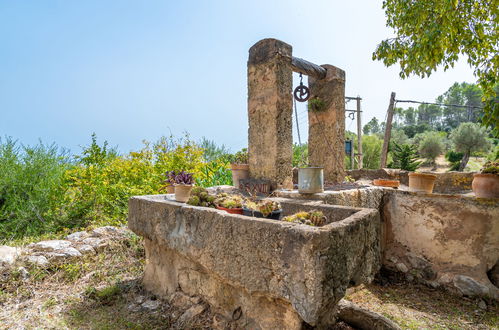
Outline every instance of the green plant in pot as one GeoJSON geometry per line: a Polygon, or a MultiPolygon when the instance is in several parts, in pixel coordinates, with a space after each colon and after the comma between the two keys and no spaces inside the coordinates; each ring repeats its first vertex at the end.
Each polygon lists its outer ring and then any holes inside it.
{"type": "Polygon", "coordinates": [[[248,158],[249,160],[248,149],[244,148],[240,151],[239,151],[231,157],[231,168],[232,174],[233,184],[236,188],[240,188],[239,182],[240,180],[249,178],[249,171],[248,158]]]}
{"type": "Polygon", "coordinates": [[[201,187],[193,187],[191,191],[191,194],[189,199],[186,203],[193,206],[199,206],[206,207],[215,208],[215,196],[209,194],[207,190],[205,188],[201,187]]]}
{"type": "Polygon", "coordinates": [[[243,214],[249,216],[272,219],[276,220],[280,220],[282,212],[282,208],[279,202],[264,199],[257,201],[250,200],[246,200],[243,206],[243,214]]]}
{"type": "Polygon", "coordinates": [[[323,213],[323,212],[317,210],[313,210],[308,212],[302,211],[303,212],[298,212],[292,215],[284,217],[283,220],[284,221],[303,224],[313,226],[318,226],[316,227],[322,226],[327,223],[327,219],[323,213]]]}
{"type": "Polygon", "coordinates": [[[242,206],[244,202],[244,198],[239,195],[230,195],[226,193],[221,193],[216,196],[214,203],[217,209],[223,210],[229,213],[234,214],[243,214],[242,206]]]}
{"type": "Polygon", "coordinates": [[[191,191],[193,187],[194,181],[193,174],[185,172],[186,171],[182,171],[177,174],[173,177],[173,182],[175,186],[175,200],[178,202],[182,202],[184,203],[188,201],[190,197],[191,191]]]}
{"type": "Polygon", "coordinates": [[[499,198],[499,160],[486,162],[480,173],[475,174],[472,184],[472,188],[474,193],[476,197],[481,198],[499,198]]]}

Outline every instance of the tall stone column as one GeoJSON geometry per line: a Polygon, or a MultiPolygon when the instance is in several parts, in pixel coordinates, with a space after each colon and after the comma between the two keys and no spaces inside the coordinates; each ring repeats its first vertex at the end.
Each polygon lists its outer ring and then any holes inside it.
{"type": "Polygon", "coordinates": [[[327,76],[323,79],[317,79],[309,76],[309,86],[311,93],[309,104],[314,99],[319,99],[317,103],[320,107],[319,111],[309,111],[309,137],[308,141],[309,155],[309,164],[313,166],[319,166],[324,167],[324,180],[329,183],[338,183],[343,182],[345,175],[345,167],[344,163],[345,155],[344,145],[345,135],[345,71],[331,65],[322,65],[327,71],[327,76]]]}
{"type": "Polygon", "coordinates": [[[248,70],[248,99],[249,139],[248,144],[250,177],[256,179],[263,179],[272,181],[279,188],[292,189],[292,71],[291,67],[292,47],[284,42],[274,39],[263,39],[251,47],[249,51],[248,70]]]}

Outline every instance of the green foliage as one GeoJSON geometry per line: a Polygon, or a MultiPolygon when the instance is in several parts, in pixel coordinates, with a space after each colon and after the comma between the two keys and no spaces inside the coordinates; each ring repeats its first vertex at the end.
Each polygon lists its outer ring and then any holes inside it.
{"type": "Polygon", "coordinates": [[[61,223],[64,219],[64,199],[66,187],[64,183],[64,173],[70,167],[68,154],[60,150],[54,145],[46,145],[41,142],[33,147],[25,146],[19,146],[16,141],[8,138],[4,141],[0,140],[0,241],[34,235],[60,228],[61,223]]]}
{"type": "Polygon", "coordinates": [[[364,135],[375,134],[381,133],[381,130],[380,125],[377,118],[375,117],[373,117],[363,128],[363,133],[364,135]]]}
{"type": "Polygon", "coordinates": [[[462,152],[458,152],[451,150],[450,150],[446,153],[445,158],[451,163],[450,170],[451,171],[453,171],[458,170],[460,163],[464,155],[462,152]]]}
{"type": "Polygon", "coordinates": [[[436,157],[443,153],[444,149],[443,138],[436,132],[427,132],[423,137],[419,145],[419,152],[421,156],[426,158],[430,160],[434,165],[436,157]]]}
{"type": "Polygon", "coordinates": [[[230,150],[223,145],[219,146],[220,145],[217,145],[215,141],[209,140],[204,137],[203,137],[200,143],[199,142],[199,146],[203,151],[203,157],[206,162],[210,162],[221,159],[222,158],[227,158],[230,154],[230,150]]]}
{"type": "Polygon", "coordinates": [[[398,168],[404,170],[411,171],[415,171],[422,163],[416,160],[418,159],[417,152],[417,147],[413,145],[406,144],[400,145],[394,142],[394,147],[392,151],[393,155],[393,162],[390,167],[393,168],[398,168]]]}
{"type": "Polygon", "coordinates": [[[499,162],[497,161],[494,162],[490,161],[486,163],[485,163],[481,171],[481,173],[488,174],[499,174],[499,162]]]}
{"type": "Polygon", "coordinates": [[[380,159],[382,148],[383,142],[378,136],[374,135],[366,135],[362,137],[363,164],[363,168],[374,169],[379,168],[380,164],[380,159]]]}
{"type": "Polygon", "coordinates": [[[408,144],[409,143],[409,139],[408,137],[402,129],[393,129],[391,132],[390,144],[390,148],[388,149],[392,150],[394,148],[395,144],[400,145],[408,144]]]}
{"type": "Polygon", "coordinates": [[[210,187],[220,185],[232,185],[232,174],[230,170],[230,163],[225,157],[221,157],[223,158],[216,159],[210,162],[206,163],[201,166],[199,174],[196,177],[196,183],[203,187],[210,187]]]}
{"type": "Polygon", "coordinates": [[[451,132],[450,136],[456,150],[459,152],[471,154],[471,152],[483,150],[487,150],[490,148],[490,144],[487,138],[487,133],[485,129],[477,124],[471,123],[462,123],[458,128],[451,132]]]}
{"type": "Polygon", "coordinates": [[[499,105],[494,88],[498,81],[499,71],[499,63],[497,55],[499,51],[499,39],[497,18],[498,14],[497,1],[483,0],[463,0],[459,1],[437,0],[418,1],[384,0],[383,7],[387,16],[387,25],[395,30],[396,37],[384,40],[377,47],[373,55],[373,59],[382,61],[387,67],[398,63],[401,69],[400,76],[405,78],[412,74],[422,77],[427,77],[441,65],[446,69],[454,66],[460,55],[465,55],[470,66],[474,68],[480,86],[483,91],[483,101],[485,105],[485,113],[483,117],[483,122],[494,129],[495,135],[499,134],[499,105]]]}
{"type": "Polygon", "coordinates": [[[244,148],[232,155],[228,158],[231,163],[238,164],[248,164],[249,160],[249,156],[247,148],[244,148]]]}
{"type": "Polygon", "coordinates": [[[293,155],[292,166],[295,167],[303,167],[307,165],[308,163],[308,144],[306,143],[300,145],[296,143],[294,144],[293,145],[293,155]]]}
{"type": "Polygon", "coordinates": [[[323,100],[317,97],[316,97],[308,100],[308,110],[314,112],[320,112],[325,110],[325,104],[323,100]]]}

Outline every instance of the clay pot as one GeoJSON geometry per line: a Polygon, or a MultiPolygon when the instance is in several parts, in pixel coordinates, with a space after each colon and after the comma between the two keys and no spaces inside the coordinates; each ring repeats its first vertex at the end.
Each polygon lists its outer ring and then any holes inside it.
{"type": "Polygon", "coordinates": [[[399,188],[400,182],[399,180],[392,180],[380,179],[376,179],[374,180],[373,181],[373,185],[385,187],[399,188]]]}
{"type": "Polygon", "coordinates": [[[499,175],[495,174],[485,173],[480,173],[478,174],[474,174],[474,178],[472,182],[472,189],[476,197],[481,198],[499,198],[499,175]]]}
{"type": "Polygon", "coordinates": [[[413,173],[408,173],[409,179],[409,190],[415,192],[423,192],[431,194],[433,190],[435,181],[437,177],[436,175],[424,173],[413,173]]]}
{"type": "Polygon", "coordinates": [[[193,186],[191,185],[187,185],[181,184],[175,186],[175,199],[177,202],[181,202],[184,203],[188,201],[189,200],[191,191],[193,186]]]}
{"type": "Polygon", "coordinates": [[[167,194],[171,194],[175,193],[175,186],[171,185],[166,187],[167,194]]]}
{"type": "Polygon", "coordinates": [[[241,208],[230,208],[232,209],[222,207],[220,206],[216,206],[217,209],[226,211],[227,212],[231,214],[243,214],[243,209],[241,208]]]}
{"type": "Polygon", "coordinates": [[[243,179],[248,179],[249,177],[249,165],[247,164],[231,164],[232,177],[233,181],[233,186],[234,186],[239,189],[239,181],[243,179]]]}

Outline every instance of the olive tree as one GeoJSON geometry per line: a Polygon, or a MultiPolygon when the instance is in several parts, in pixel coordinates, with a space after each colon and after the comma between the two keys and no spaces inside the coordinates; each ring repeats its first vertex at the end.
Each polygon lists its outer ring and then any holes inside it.
{"type": "Polygon", "coordinates": [[[490,144],[487,138],[487,133],[485,129],[479,125],[474,123],[463,123],[451,132],[451,140],[453,144],[456,151],[463,153],[463,157],[459,166],[458,171],[463,171],[467,164],[470,156],[472,152],[481,151],[485,151],[490,148],[490,144]]]}
{"type": "Polygon", "coordinates": [[[429,159],[432,164],[436,164],[435,160],[438,156],[442,154],[444,150],[444,146],[443,139],[438,132],[429,132],[424,134],[422,139],[419,144],[419,154],[425,158],[429,159]]]}
{"type": "Polygon", "coordinates": [[[494,86],[498,83],[499,69],[499,48],[498,17],[499,13],[497,0],[428,0],[422,1],[384,0],[383,5],[387,18],[387,26],[393,28],[396,36],[382,41],[377,47],[373,55],[373,59],[382,61],[387,67],[398,63],[401,69],[400,77],[405,78],[412,74],[422,77],[427,77],[441,65],[446,70],[454,65],[460,56],[464,56],[478,78],[478,83],[483,91],[483,100],[485,105],[483,122],[494,129],[494,134],[499,135],[499,103],[495,97],[496,93],[494,86]]]}

